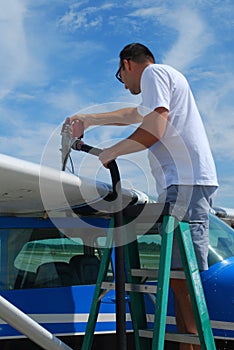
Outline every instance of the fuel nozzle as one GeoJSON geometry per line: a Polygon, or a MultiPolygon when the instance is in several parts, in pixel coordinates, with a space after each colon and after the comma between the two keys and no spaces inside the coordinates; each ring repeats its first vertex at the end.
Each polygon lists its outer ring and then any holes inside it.
{"type": "Polygon", "coordinates": [[[80,149],[83,144],[84,143],[80,140],[83,138],[84,132],[84,125],[82,121],[80,120],[74,120],[71,124],[71,122],[70,118],[67,118],[64,123],[62,127],[61,134],[62,138],[61,139],[61,150],[60,148],[62,155],[62,170],[65,170],[67,162],[68,159],[71,151],[71,149],[80,150],[80,149]]]}
{"type": "Polygon", "coordinates": [[[67,160],[69,156],[71,149],[72,132],[71,127],[70,118],[67,118],[64,123],[62,127],[61,134],[61,148],[60,150],[62,154],[62,170],[64,170],[66,166],[67,160]]]}

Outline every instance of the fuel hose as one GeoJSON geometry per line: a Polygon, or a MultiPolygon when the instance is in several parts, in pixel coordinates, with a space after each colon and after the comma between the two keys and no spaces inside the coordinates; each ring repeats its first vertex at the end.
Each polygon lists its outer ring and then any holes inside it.
{"type": "MultiPolygon", "coordinates": [[[[112,182],[114,207],[114,211],[113,215],[114,221],[115,259],[115,267],[116,271],[115,275],[116,295],[116,329],[117,349],[125,350],[127,349],[126,326],[126,311],[125,288],[125,280],[124,257],[124,243],[123,222],[122,201],[121,184],[119,171],[115,160],[108,163],[108,168],[110,172],[112,182]]],[[[99,156],[103,149],[96,148],[83,143],[78,140],[73,143],[72,148],[76,150],[82,151],[96,156],[99,156]]]]}

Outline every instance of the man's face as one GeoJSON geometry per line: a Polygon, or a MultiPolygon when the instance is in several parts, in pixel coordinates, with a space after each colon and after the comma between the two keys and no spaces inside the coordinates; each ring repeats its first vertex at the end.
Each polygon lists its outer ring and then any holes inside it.
{"type": "Polygon", "coordinates": [[[138,72],[134,69],[136,64],[136,63],[130,60],[124,59],[124,60],[120,62],[119,68],[116,74],[116,78],[122,83],[126,86],[124,87],[129,90],[132,94],[136,95],[140,93],[141,92],[140,87],[140,80],[137,74],[135,73],[138,72]]]}

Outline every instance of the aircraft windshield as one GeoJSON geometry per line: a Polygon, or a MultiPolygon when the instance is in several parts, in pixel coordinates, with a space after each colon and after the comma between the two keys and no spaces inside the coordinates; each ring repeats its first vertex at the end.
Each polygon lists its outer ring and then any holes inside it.
{"type": "Polygon", "coordinates": [[[229,226],[215,216],[211,215],[210,219],[209,242],[210,240],[209,251],[209,267],[217,262],[218,262],[228,258],[234,256],[234,230],[229,226]]]}

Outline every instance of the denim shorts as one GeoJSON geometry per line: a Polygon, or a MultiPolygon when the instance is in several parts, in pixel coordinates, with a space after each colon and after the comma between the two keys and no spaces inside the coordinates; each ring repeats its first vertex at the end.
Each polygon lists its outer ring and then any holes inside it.
{"type": "MultiPolygon", "coordinates": [[[[209,212],[217,191],[217,186],[206,186],[196,185],[192,186],[186,185],[170,185],[159,197],[157,202],[168,202],[174,204],[174,215],[181,221],[187,221],[190,226],[190,230],[193,242],[199,270],[204,270],[208,269],[208,257],[209,235],[209,212]]],[[[174,234],[171,268],[174,269],[179,269],[183,268],[176,236],[174,234]]]]}

